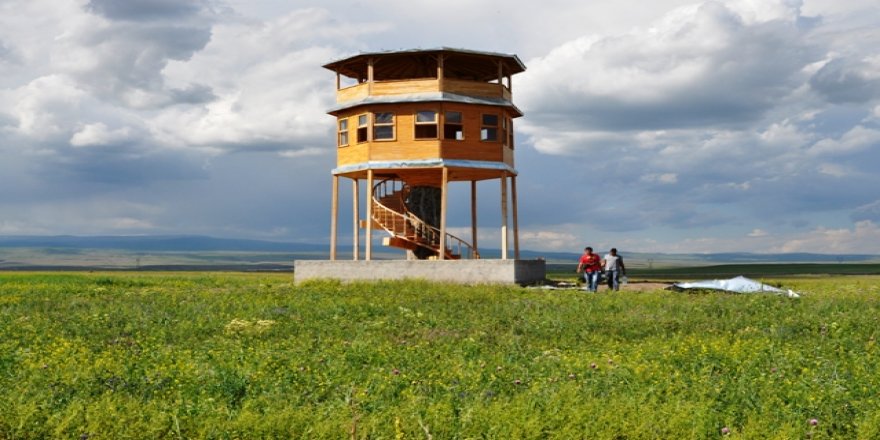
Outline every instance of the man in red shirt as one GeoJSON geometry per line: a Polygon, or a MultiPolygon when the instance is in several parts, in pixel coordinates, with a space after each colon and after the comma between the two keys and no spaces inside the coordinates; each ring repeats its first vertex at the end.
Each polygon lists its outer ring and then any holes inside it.
{"type": "Polygon", "coordinates": [[[601,259],[598,254],[593,253],[593,249],[590,247],[586,247],[584,254],[580,257],[577,272],[579,273],[583,271],[586,284],[584,290],[588,290],[591,292],[596,292],[597,290],[599,276],[601,269],[601,259]]]}

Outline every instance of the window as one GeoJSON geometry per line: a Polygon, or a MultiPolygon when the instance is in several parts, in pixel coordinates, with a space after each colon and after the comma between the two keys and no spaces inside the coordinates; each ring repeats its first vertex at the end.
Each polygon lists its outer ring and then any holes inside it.
{"type": "Polygon", "coordinates": [[[492,114],[483,114],[482,117],[481,140],[484,141],[498,141],[498,115],[492,114]]]}
{"type": "Polygon", "coordinates": [[[462,112],[445,112],[444,119],[444,139],[451,140],[464,140],[462,112]]]}
{"type": "Polygon", "coordinates": [[[338,123],[338,146],[345,146],[349,144],[348,125],[348,119],[340,119],[338,123]]]}
{"type": "Polygon", "coordinates": [[[415,124],[415,139],[436,139],[438,136],[437,118],[438,116],[436,111],[419,111],[416,113],[415,124]]]}
{"type": "Polygon", "coordinates": [[[373,128],[373,140],[394,140],[394,114],[389,112],[383,112],[381,113],[374,113],[373,128]]]}
{"type": "Polygon", "coordinates": [[[358,143],[367,142],[368,140],[368,115],[358,115],[357,141],[358,143]]]}

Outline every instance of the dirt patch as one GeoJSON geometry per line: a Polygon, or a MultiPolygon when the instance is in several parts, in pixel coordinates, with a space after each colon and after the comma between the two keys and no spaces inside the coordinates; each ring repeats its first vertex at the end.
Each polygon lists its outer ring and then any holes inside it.
{"type": "MultiPolygon", "coordinates": [[[[672,285],[667,283],[647,282],[631,282],[621,286],[621,291],[647,291],[662,290],[672,285]]],[[[600,286],[600,290],[608,290],[607,286],[600,286]]]]}
{"type": "MultiPolygon", "coordinates": [[[[646,281],[642,282],[638,281],[620,285],[620,291],[627,291],[644,292],[667,289],[673,283],[667,283],[646,281]]],[[[549,289],[572,290],[583,288],[584,284],[583,283],[577,284],[571,282],[564,281],[560,282],[552,282],[542,288],[549,289]]],[[[603,292],[610,291],[606,284],[602,283],[598,287],[598,291],[603,292]]]]}

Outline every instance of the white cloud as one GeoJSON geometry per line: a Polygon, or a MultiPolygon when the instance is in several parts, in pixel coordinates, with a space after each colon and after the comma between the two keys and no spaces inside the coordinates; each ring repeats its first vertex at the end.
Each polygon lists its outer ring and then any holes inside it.
{"type": "Polygon", "coordinates": [[[749,237],[765,237],[769,235],[767,231],[757,228],[751,231],[751,232],[746,235],[749,237]]]}
{"type": "Polygon", "coordinates": [[[5,219],[0,225],[0,233],[19,234],[72,234],[139,233],[159,229],[152,220],[163,213],[163,208],[155,205],[114,200],[109,196],[95,196],[62,201],[42,202],[28,205],[0,204],[0,212],[4,212],[5,219]]]}
{"type": "Polygon", "coordinates": [[[31,222],[27,221],[12,221],[4,220],[0,222],[0,234],[5,235],[29,235],[48,234],[52,232],[52,229],[37,227],[31,222]]]}
{"type": "Polygon", "coordinates": [[[880,130],[873,129],[858,125],[846,132],[843,136],[838,139],[828,138],[823,139],[817,142],[809,148],[808,153],[817,156],[833,156],[851,153],[856,153],[880,145],[880,130]]]}
{"type": "Polygon", "coordinates": [[[99,122],[92,124],[87,124],[79,131],[75,133],[70,140],[70,144],[76,147],[103,146],[123,142],[130,139],[132,135],[132,131],[129,127],[124,127],[112,130],[107,127],[104,123],[99,122]]]}
{"type": "Polygon", "coordinates": [[[165,111],[151,122],[153,133],[168,144],[211,147],[222,149],[259,148],[279,151],[303,149],[307,145],[319,145],[332,138],[332,122],[325,112],[335,102],[333,74],[320,66],[343,55],[342,51],[332,46],[336,39],[344,41],[381,30],[382,26],[368,23],[358,24],[339,22],[325,9],[308,9],[293,12],[266,22],[234,21],[215,26],[210,44],[190,60],[172,62],[163,73],[170,84],[185,84],[198,81],[208,86],[217,96],[213,102],[196,106],[182,106],[165,111]]]}
{"type": "Polygon", "coordinates": [[[827,253],[857,253],[876,254],[880,246],[880,225],[869,220],[864,220],[855,223],[854,228],[850,229],[844,228],[837,229],[825,228],[819,228],[786,241],[775,249],[780,252],[804,252],[827,253]]]}
{"type": "Polygon", "coordinates": [[[818,167],[818,171],[822,174],[840,178],[845,177],[852,174],[854,172],[848,168],[838,164],[830,163],[821,163],[818,167]]]}
{"type": "Polygon", "coordinates": [[[122,217],[120,218],[112,218],[104,220],[105,227],[116,230],[132,230],[141,229],[148,230],[156,228],[151,222],[141,219],[126,217],[122,217]]]}
{"type": "Polygon", "coordinates": [[[530,230],[520,230],[520,244],[521,248],[551,250],[569,251],[578,247],[578,242],[577,237],[573,234],[556,230],[530,230]]]}
{"type": "Polygon", "coordinates": [[[8,111],[11,116],[17,120],[17,127],[20,134],[37,140],[47,140],[60,135],[65,135],[70,128],[70,116],[76,112],[82,100],[87,99],[87,94],[66,77],[59,75],[49,75],[36,78],[25,86],[12,91],[13,100],[8,111]]]}
{"type": "Polygon", "coordinates": [[[678,182],[678,178],[677,174],[673,173],[664,173],[662,174],[653,174],[643,175],[640,180],[647,183],[670,184],[674,184],[678,182]]]}
{"type": "Polygon", "coordinates": [[[754,120],[797,87],[800,69],[815,57],[813,51],[803,45],[800,32],[795,23],[796,8],[783,8],[789,16],[777,17],[761,9],[754,17],[774,18],[768,22],[743,18],[743,12],[717,2],[704,2],[671,11],[652,26],[621,35],[598,38],[584,37],[559,46],[545,56],[529,61],[529,70],[524,76],[519,98],[526,112],[539,112],[536,123],[553,125],[577,123],[583,131],[613,127],[639,129],[731,124],[754,120]],[[577,118],[562,117],[566,112],[577,118]]]}

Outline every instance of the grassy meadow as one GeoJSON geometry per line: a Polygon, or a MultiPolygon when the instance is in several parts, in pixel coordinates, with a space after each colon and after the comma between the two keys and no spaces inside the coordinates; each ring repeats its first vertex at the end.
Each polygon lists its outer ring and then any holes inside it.
{"type": "Polygon", "coordinates": [[[574,291],[539,291],[506,286],[467,287],[414,281],[367,284],[314,283],[293,287],[291,274],[147,273],[0,273],[0,439],[48,438],[97,439],[139,438],[572,439],[775,438],[781,439],[880,438],[880,277],[825,277],[785,278],[779,282],[804,294],[800,300],[760,295],[688,294],[665,291],[587,294],[574,291]]]}

